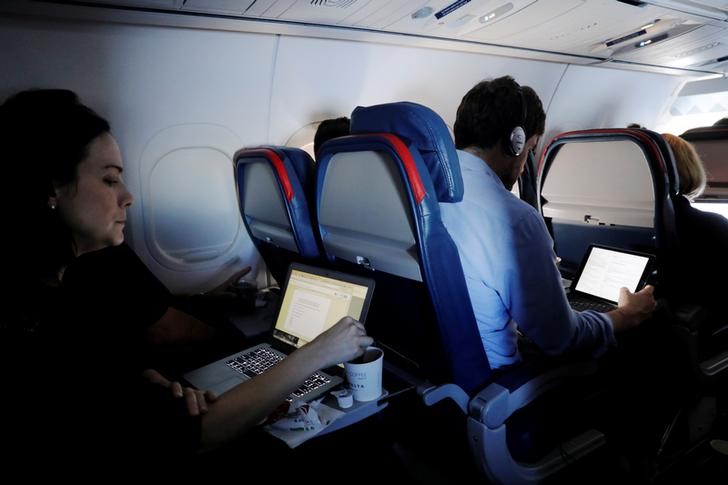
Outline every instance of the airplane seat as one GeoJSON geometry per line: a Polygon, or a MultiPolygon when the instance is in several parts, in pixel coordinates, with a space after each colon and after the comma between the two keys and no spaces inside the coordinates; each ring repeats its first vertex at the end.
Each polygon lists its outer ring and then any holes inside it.
{"type": "Polygon", "coordinates": [[[709,202],[728,204],[728,165],[726,161],[726,150],[728,146],[728,127],[705,127],[691,129],[679,136],[690,142],[695,148],[703,161],[708,177],[707,185],[704,194],[697,200],[709,202]]]}
{"type": "MultiPolygon", "coordinates": [[[[471,450],[479,470],[498,483],[535,483],[555,473],[604,445],[604,435],[591,429],[569,436],[574,440],[554,446],[554,435],[548,450],[540,444],[537,455],[521,450],[543,439],[523,430],[535,428],[524,419],[515,434],[526,439],[508,438],[511,416],[536,401],[570,377],[578,378],[594,371],[592,365],[524,366],[497,373],[491,370],[479,336],[457,250],[440,218],[439,203],[458,203],[462,198],[463,185],[455,146],[442,119],[430,109],[414,103],[403,102],[356,108],[351,115],[351,135],[326,142],[321,148],[316,177],[316,212],[324,256],[342,271],[361,273],[375,279],[376,285],[367,323],[367,331],[385,351],[385,370],[417,386],[419,409],[408,408],[393,421],[399,427],[411,414],[455,402],[460,418],[436,426],[429,413],[407,430],[424,444],[441,435],[433,430],[445,428],[471,450]]],[[[455,455],[458,443],[453,441],[447,448],[455,455]]],[[[448,419],[435,412],[435,419],[448,419]]]]}
{"type": "MultiPolygon", "coordinates": [[[[678,281],[675,286],[679,289],[681,282],[688,278],[697,278],[703,281],[715,281],[708,287],[701,285],[692,286],[689,291],[680,293],[684,301],[713,302],[720,301],[722,295],[728,293],[728,284],[725,279],[728,269],[725,265],[709,258],[724,241],[716,240],[711,242],[702,240],[706,235],[690,234],[693,227],[689,214],[684,214],[688,209],[686,204],[676,204],[676,215],[679,232],[685,247],[686,256],[683,260],[684,265],[677,275],[678,281]],[[705,256],[695,258],[694,253],[702,248],[708,249],[705,256]],[[689,266],[688,261],[694,263],[689,266]]],[[[680,136],[693,145],[703,162],[707,176],[707,183],[703,194],[690,204],[698,209],[721,213],[728,218],[728,159],[726,155],[728,148],[728,127],[705,127],[688,130],[680,136]]],[[[722,338],[711,338],[711,343],[718,348],[728,349],[728,312],[723,305],[712,304],[711,317],[715,322],[716,337],[722,334],[722,338]]]]}
{"type": "Polygon", "coordinates": [[[313,185],[314,165],[312,158],[302,149],[279,146],[261,146],[239,149],[234,156],[236,184],[241,215],[247,231],[274,278],[280,285],[284,281],[291,261],[319,263],[321,254],[314,231],[311,207],[311,190],[313,185]]]}
{"type": "MultiPolygon", "coordinates": [[[[728,372],[728,345],[728,321],[725,313],[718,313],[715,308],[707,308],[694,298],[693,292],[685,291],[691,284],[686,275],[717,281],[710,286],[725,287],[725,282],[720,282],[721,268],[708,268],[682,267],[692,258],[686,257],[684,220],[684,204],[674,203],[675,257],[670,259],[670,266],[666,283],[668,287],[667,296],[670,302],[676,324],[674,328],[683,340],[683,348],[687,348],[688,362],[701,385],[715,386],[728,372]]],[[[708,177],[708,181],[705,191],[696,201],[720,204],[728,204],[728,192],[725,188],[728,177],[725,161],[725,151],[728,146],[728,127],[704,127],[687,130],[680,136],[693,145],[703,161],[708,177]]],[[[675,160],[670,146],[661,135],[645,130],[640,130],[657,138],[666,161],[673,169],[667,172],[671,179],[671,197],[676,198],[679,194],[679,177],[675,160]]]]}
{"type": "Polygon", "coordinates": [[[674,317],[672,329],[678,341],[680,354],[690,373],[690,394],[686,394],[683,405],[677,412],[664,440],[676,441],[678,419],[687,420],[687,433],[683,431],[683,447],[694,447],[697,441],[711,438],[704,430],[718,429],[717,425],[706,424],[725,414],[715,408],[725,407],[725,385],[728,378],[728,317],[722,297],[728,290],[725,280],[726,267],[718,261],[696,253],[705,248],[710,256],[716,246],[721,247],[719,240],[707,241],[704,234],[697,236],[692,233],[691,214],[687,213],[691,205],[718,212],[728,204],[728,171],[726,167],[725,151],[728,146],[728,127],[703,127],[689,130],[679,136],[692,144],[703,161],[708,178],[706,188],[702,195],[688,205],[683,200],[675,202],[675,215],[680,257],[675,260],[676,266],[670,286],[669,296],[674,317]]]}
{"type": "Polygon", "coordinates": [[[565,276],[573,276],[589,244],[596,243],[655,254],[674,246],[674,218],[671,195],[675,190],[673,167],[666,162],[657,141],[643,130],[629,129],[596,129],[563,133],[553,138],[543,152],[539,165],[539,209],[551,229],[556,252],[561,259],[560,267],[565,276]]]}
{"type": "Polygon", "coordinates": [[[380,344],[394,351],[403,367],[442,382],[452,380],[468,392],[488,381],[490,370],[476,330],[457,250],[440,220],[438,200],[459,200],[462,196],[462,181],[458,166],[451,163],[457,156],[443,121],[427,108],[411,103],[393,103],[369,108],[356,108],[352,114],[351,135],[328,141],[321,148],[317,171],[316,202],[320,236],[325,257],[344,270],[361,272],[376,279],[376,285],[366,329],[380,344]]]}
{"type": "Polygon", "coordinates": [[[621,347],[629,349],[620,356],[629,359],[623,369],[634,377],[632,391],[639,392],[639,388],[649,382],[656,396],[653,409],[646,411],[652,419],[653,432],[661,433],[655,457],[660,458],[673,431],[676,417],[683,413],[685,403],[700,395],[691,374],[717,372],[728,363],[727,355],[711,355],[700,357],[699,347],[704,338],[704,314],[689,308],[675,308],[670,298],[674,293],[676,266],[680,261],[680,239],[674,201],[679,193],[679,177],[671,150],[661,135],[645,129],[598,129],[564,133],[554,138],[544,151],[539,168],[539,183],[542,215],[550,221],[556,252],[562,259],[562,268],[567,276],[573,274],[589,243],[600,243],[654,254],[658,257],[656,278],[650,282],[656,285],[656,294],[661,304],[651,322],[646,322],[638,332],[620,338],[621,347]]]}

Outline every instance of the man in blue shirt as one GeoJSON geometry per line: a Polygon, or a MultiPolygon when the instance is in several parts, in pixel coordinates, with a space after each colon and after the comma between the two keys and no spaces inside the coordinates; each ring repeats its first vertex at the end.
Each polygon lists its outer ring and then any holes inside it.
{"type": "Polygon", "coordinates": [[[539,212],[510,192],[523,169],[529,150],[534,150],[544,130],[545,115],[540,99],[530,87],[520,87],[509,75],[493,80],[480,82],[465,95],[458,109],[454,132],[464,183],[464,201],[454,204],[441,204],[442,219],[458,249],[481,338],[491,366],[497,368],[519,363],[521,359],[518,349],[518,330],[547,355],[558,355],[568,352],[579,352],[599,356],[615,343],[614,332],[635,327],[651,315],[656,305],[651,285],[634,294],[622,287],[617,309],[604,314],[593,311],[577,312],[570,308],[562,284],[552,240],[539,212]]]}

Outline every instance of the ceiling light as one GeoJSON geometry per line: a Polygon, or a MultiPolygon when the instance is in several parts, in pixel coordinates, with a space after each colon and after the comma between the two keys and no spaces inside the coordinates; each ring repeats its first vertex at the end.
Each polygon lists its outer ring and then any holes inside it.
{"type": "Polygon", "coordinates": [[[494,19],[495,18],[504,14],[508,12],[513,9],[513,3],[509,2],[509,3],[504,4],[497,8],[479,17],[479,23],[483,24],[494,19]]]}
{"type": "Polygon", "coordinates": [[[656,43],[666,39],[670,37],[670,33],[666,32],[659,35],[653,37],[649,39],[644,40],[635,44],[634,48],[640,48],[645,47],[654,43],[656,43]]]}

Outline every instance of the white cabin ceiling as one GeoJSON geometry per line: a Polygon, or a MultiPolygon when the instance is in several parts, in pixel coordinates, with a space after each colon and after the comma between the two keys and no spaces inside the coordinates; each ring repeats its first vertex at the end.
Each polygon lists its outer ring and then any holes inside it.
{"type": "Polygon", "coordinates": [[[131,9],[148,9],[190,14],[291,23],[392,33],[518,49],[519,56],[535,59],[545,59],[553,53],[581,58],[581,63],[600,62],[617,67],[632,65],[660,68],[676,68],[687,74],[713,73],[728,74],[728,1],[716,0],[370,0],[87,0],[83,2],[63,1],[50,3],[80,4],[131,9]]]}

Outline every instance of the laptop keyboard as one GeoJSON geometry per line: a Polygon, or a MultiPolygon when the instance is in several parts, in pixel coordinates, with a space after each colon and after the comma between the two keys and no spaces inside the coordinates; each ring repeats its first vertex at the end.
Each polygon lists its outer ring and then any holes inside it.
{"type": "MultiPolygon", "coordinates": [[[[272,348],[264,346],[252,349],[250,352],[240,354],[226,363],[228,367],[249,377],[253,377],[262,373],[269,368],[283,360],[287,356],[272,348]]],[[[304,382],[299,388],[292,392],[287,400],[291,401],[293,397],[300,398],[306,400],[305,396],[312,393],[322,387],[331,383],[331,377],[322,373],[316,372],[304,381],[304,382]]]]}
{"type": "Polygon", "coordinates": [[[603,313],[608,312],[614,309],[615,307],[614,305],[606,303],[582,300],[571,300],[570,304],[573,309],[577,311],[581,311],[592,310],[603,313]]]}

